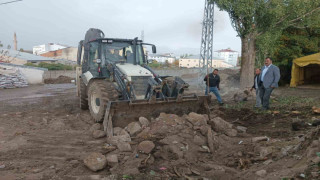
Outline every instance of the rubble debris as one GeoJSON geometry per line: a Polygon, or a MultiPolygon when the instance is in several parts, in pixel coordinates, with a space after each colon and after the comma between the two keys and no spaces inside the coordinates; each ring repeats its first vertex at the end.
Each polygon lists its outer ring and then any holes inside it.
{"type": "Polygon", "coordinates": [[[298,115],[302,113],[299,111],[292,111],[291,113],[295,115],[298,115]]]}
{"type": "Polygon", "coordinates": [[[313,106],[312,108],[313,112],[313,113],[318,114],[320,114],[320,107],[313,106]]]}
{"type": "Polygon", "coordinates": [[[128,123],[127,130],[131,136],[136,134],[137,133],[141,130],[141,127],[139,123],[137,122],[133,122],[129,124],[128,123]]]}
{"type": "Polygon", "coordinates": [[[247,129],[247,128],[242,126],[238,126],[235,128],[239,131],[238,132],[246,133],[247,129]]]}
{"type": "Polygon", "coordinates": [[[27,87],[28,85],[28,83],[25,77],[18,71],[17,72],[9,75],[0,74],[0,89],[7,89],[18,88],[27,87]]]}
{"type": "Polygon", "coordinates": [[[93,133],[93,137],[96,139],[102,138],[106,136],[106,132],[101,130],[94,130],[93,133]]]}
{"type": "Polygon", "coordinates": [[[257,175],[261,177],[264,177],[267,173],[267,171],[265,170],[260,170],[256,172],[256,176],[257,175]]]}
{"type": "Polygon", "coordinates": [[[108,163],[108,165],[112,166],[112,167],[116,165],[117,163],[118,165],[118,156],[115,154],[108,154],[106,157],[106,159],[108,163]]]}
{"type": "Polygon", "coordinates": [[[191,123],[194,125],[192,126],[198,126],[207,125],[207,121],[208,117],[205,115],[198,114],[193,112],[192,112],[187,116],[187,120],[191,123]]]}
{"type": "Polygon", "coordinates": [[[217,118],[214,118],[210,120],[213,124],[212,123],[212,127],[216,132],[220,132],[226,134],[228,136],[234,137],[237,136],[237,132],[234,128],[233,130],[233,125],[219,117],[215,117],[217,118]]]}
{"type": "Polygon", "coordinates": [[[213,137],[212,131],[210,127],[208,127],[207,136],[208,145],[211,152],[214,152],[213,137]]]}
{"type": "Polygon", "coordinates": [[[143,127],[147,127],[150,123],[148,119],[144,117],[140,117],[139,120],[140,123],[143,127]]]}
{"type": "Polygon", "coordinates": [[[253,137],[252,140],[253,143],[257,143],[263,141],[268,141],[269,139],[269,138],[265,136],[263,137],[253,137]]]}
{"type": "Polygon", "coordinates": [[[144,141],[140,142],[138,146],[138,150],[143,152],[144,153],[148,154],[154,149],[155,145],[152,141],[144,141]]]}
{"type": "Polygon", "coordinates": [[[97,171],[101,170],[105,168],[107,164],[107,160],[105,156],[100,153],[95,152],[93,153],[92,153],[84,159],[84,163],[89,169],[93,171],[97,171]]]}
{"type": "Polygon", "coordinates": [[[59,84],[68,83],[72,83],[72,79],[73,80],[75,79],[67,76],[60,75],[58,78],[53,78],[45,79],[44,82],[46,84],[59,84]]]}
{"type": "Polygon", "coordinates": [[[131,152],[132,151],[131,146],[128,142],[120,141],[119,140],[116,144],[118,149],[122,152],[131,152]]]}

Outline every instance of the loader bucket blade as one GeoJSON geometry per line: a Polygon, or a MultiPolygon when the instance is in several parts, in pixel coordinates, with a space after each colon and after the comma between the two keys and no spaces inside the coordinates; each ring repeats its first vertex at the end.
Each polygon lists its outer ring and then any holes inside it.
{"type": "Polygon", "coordinates": [[[179,115],[188,114],[191,112],[194,112],[202,114],[208,114],[209,110],[208,108],[208,104],[210,100],[210,96],[183,96],[181,101],[180,99],[178,102],[176,98],[169,98],[166,100],[161,100],[157,99],[155,103],[150,103],[146,100],[126,101],[117,101],[109,102],[103,124],[104,126],[104,130],[107,131],[108,136],[112,136],[113,132],[112,131],[113,127],[119,127],[124,128],[130,123],[139,120],[139,117],[145,117],[149,119],[158,117],[162,112],[170,114],[175,114],[179,115]]]}

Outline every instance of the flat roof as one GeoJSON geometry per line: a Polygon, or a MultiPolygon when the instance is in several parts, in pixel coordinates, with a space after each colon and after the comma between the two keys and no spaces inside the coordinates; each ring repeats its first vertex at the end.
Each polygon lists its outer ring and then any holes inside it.
{"type": "Polygon", "coordinates": [[[0,56],[6,56],[21,59],[29,61],[59,61],[56,59],[50,58],[36,55],[24,52],[16,51],[17,50],[5,49],[1,49],[0,47],[0,56]]]}

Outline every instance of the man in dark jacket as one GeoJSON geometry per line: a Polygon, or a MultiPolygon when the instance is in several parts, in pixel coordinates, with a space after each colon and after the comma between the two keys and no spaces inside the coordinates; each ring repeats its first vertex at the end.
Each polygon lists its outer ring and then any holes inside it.
{"type": "Polygon", "coordinates": [[[214,69],[213,73],[208,74],[204,79],[204,82],[205,80],[207,86],[206,89],[205,94],[208,95],[208,89],[209,89],[209,93],[212,92],[214,93],[217,99],[220,104],[220,105],[224,105],[223,104],[221,97],[219,93],[220,87],[219,88],[220,80],[220,76],[218,74],[218,69],[214,69]],[[208,87],[209,85],[209,88],[208,87]]]}
{"type": "Polygon", "coordinates": [[[259,80],[259,76],[261,72],[261,69],[257,68],[255,71],[254,83],[251,89],[250,90],[251,92],[254,88],[256,92],[256,103],[255,107],[260,108],[261,106],[261,98],[259,93],[259,91],[260,93],[258,84],[259,80]]]}

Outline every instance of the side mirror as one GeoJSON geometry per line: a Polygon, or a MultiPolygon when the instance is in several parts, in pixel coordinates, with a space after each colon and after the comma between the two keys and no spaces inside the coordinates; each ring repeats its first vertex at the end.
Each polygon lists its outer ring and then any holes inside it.
{"type": "Polygon", "coordinates": [[[156,52],[156,46],[154,45],[152,45],[152,53],[155,54],[156,52]]]}

